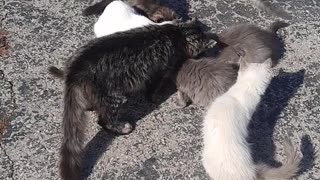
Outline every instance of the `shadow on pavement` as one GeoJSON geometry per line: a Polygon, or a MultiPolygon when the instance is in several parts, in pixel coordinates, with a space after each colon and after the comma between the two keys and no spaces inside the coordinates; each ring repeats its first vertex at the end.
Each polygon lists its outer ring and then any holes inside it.
{"type": "Polygon", "coordinates": [[[301,70],[297,72],[291,73],[285,72],[282,70],[280,70],[279,75],[273,78],[255,113],[249,126],[249,136],[248,141],[251,145],[253,158],[256,163],[260,162],[276,167],[281,165],[280,163],[274,160],[275,148],[274,143],[272,138],[273,136],[274,129],[280,114],[288,104],[289,100],[293,97],[304,80],[305,70],[301,70]]]}
{"type": "MultiPolygon", "coordinates": [[[[176,90],[176,86],[171,82],[164,87],[160,89],[163,90],[159,92],[157,102],[153,103],[146,101],[141,95],[134,97],[129,98],[128,102],[124,104],[119,113],[119,120],[124,118],[130,121],[134,124],[139,120],[143,118],[159,107],[159,105],[168,99],[176,90]]],[[[114,134],[101,129],[95,136],[86,146],[84,154],[84,170],[83,176],[85,179],[89,177],[95,165],[103,154],[107,149],[108,147],[117,136],[114,134]]]]}
{"type": "Polygon", "coordinates": [[[302,154],[302,159],[299,165],[300,170],[299,171],[297,174],[297,176],[298,176],[311,169],[314,165],[315,158],[317,158],[318,151],[317,151],[312,143],[309,135],[305,135],[302,137],[300,149],[302,154]]]}

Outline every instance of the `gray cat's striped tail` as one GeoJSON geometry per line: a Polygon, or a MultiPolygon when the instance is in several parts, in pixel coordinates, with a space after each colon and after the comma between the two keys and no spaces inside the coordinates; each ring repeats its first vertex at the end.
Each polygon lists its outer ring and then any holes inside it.
{"type": "Polygon", "coordinates": [[[280,17],[284,19],[291,19],[291,16],[286,12],[282,10],[277,9],[272,6],[271,3],[270,3],[265,0],[250,0],[253,5],[259,9],[266,12],[271,15],[278,17],[280,17]]]}
{"type": "Polygon", "coordinates": [[[280,167],[276,168],[272,168],[266,165],[258,165],[257,169],[257,173],[258,179],[271,180],[288,180],[295,176],[296,174],[299,170],[299,165],[301,160],[301,156],[298,154],[297,150],[293,145],[289,138],[286,138],[284,144],[284,150],[287,157],[287,161],[280,167]]]}

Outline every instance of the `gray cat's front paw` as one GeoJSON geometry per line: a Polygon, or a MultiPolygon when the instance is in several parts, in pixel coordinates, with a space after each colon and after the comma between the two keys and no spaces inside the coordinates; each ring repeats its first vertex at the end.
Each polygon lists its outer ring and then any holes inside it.
{"type": "Polygon", "coordinates": [[[184,108],[188,106],[188,103],[184,101],[182,101],[179,99],[177,99],[175,105],[176,103],[176,106],[180,108],[184,108]]]}
{"type": "Polygon", "coordinates": [[[190,100],[186,94],[179,90],[178,89],[177,96],[176,105],[181,108],[187,107],[190,103],[191,100],[190,100]]]}

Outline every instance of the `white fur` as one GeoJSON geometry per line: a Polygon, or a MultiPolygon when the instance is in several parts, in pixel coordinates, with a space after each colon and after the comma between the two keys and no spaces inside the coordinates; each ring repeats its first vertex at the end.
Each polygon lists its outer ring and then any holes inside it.
{"type": "Polygon", "coordinates": [[[94,32],[97,37],[105,36],[108,35],[112,34],[116,32],[126,31],[135,28],[151,25],[155,25],[172,24],[172,21],[167,21],[160,23],[155,23],[146,17],[137,13],[133,8],[126,3],[122,1],[116,0],[118,1],[112,1],[105,9],[94,26],[94,32]]]}
{"type": "Polygon", "coordinates": [[[272,76],[270,68],[271,66],[271,59],[262,64],[249,63],[246,68],[239,71],[236,83],[224,94],[216,99],[210,106],[204,119],[203,127],[204,149],[203,147],[202,161],[205,169],[211,178],[215,180],[252,180],[256,179],[256,170],[250,152],[249,144],[247,143],[246,139],[248,135],[247,127],[254,112],[261,98],[270,82],[272,76]]]}

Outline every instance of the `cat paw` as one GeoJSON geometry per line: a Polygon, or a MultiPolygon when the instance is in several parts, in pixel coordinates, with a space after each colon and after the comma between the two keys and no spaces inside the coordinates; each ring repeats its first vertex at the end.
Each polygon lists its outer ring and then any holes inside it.
{"type": "Polygon", "coordinates": [[[154,95],[148,96],[146,96],[146,100],[152,103],[156,104],[161,102],[161,96],[153,94],[154,95]]]}
{"type": "Polygon", "coordinates": [[[188,103],[180,100],[178,99],[177,99],[175,104],[177,104],[175,105],[179,108],[184,108],[188,106],[188,103]]]}
{"type": "Polygon", "coordinates": [[[118,121],[113,124],[101,125],[101,123],[98,123],[102,128],[106,130],[114,133],[118,135],[126,135],[131,133],[134,129],[134,128],[133,124],[130,123],[126,121],[118,121]]]}
{"type": "Polygon", "coordinates": [[[159,95],[154,94],[153,96],[152,94],[151,101],[154,103],[160,103],[161,101],[161,96],[159,95]]]}
{"type": "Polygon", "coordinates": [[[176,106],[181,107],[179,108],[184,108],[188,106],[189,104],[190,106],[191,100],[186,94],[179,90],[178,89],[176,101],[176,106]]]}

